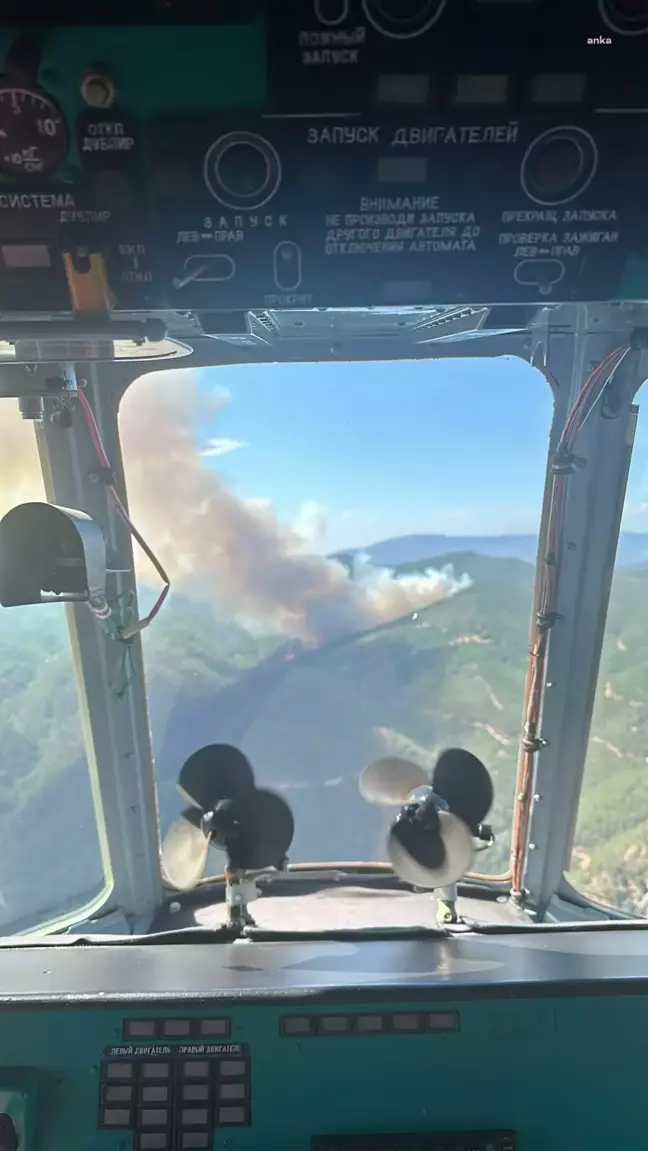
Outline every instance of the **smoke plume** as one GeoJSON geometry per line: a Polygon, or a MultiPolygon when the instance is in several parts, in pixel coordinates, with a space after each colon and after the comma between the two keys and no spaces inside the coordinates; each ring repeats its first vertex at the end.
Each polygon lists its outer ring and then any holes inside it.
{"type": "Polygon", "coordinates": [[[307,544],[324,531],[321,510],[309,502],[303,506],[302,522],[290,527],[279,523],[269,503],[241,499],[205,461],[195,438],[207,405],[211,415],[227,402],[223,395],[201,396],[190,373],[167,372],[146,376],[133,385],[122,404],[121,431],[131,512],[159,553],[172,578],[192,576],[211,583],[216,599],[233,613],[262,620],[303,641],[320,642],[377,626],[445,598],[466,586],[466,578],[457,581],[449,570],[396,578],[386,571],[373,569],[367,560],[356,561],[355,579],[338,562],[306,552],[307,544]]]}
{"type": "MultiPolygon", "coordinates": [[[[248,501],[238,496],[215,469],[209,457],[220,456],[224,440],[200,440],[200,429],[228,402],[222,394],[199,392],[194,375],[188,371],[151,373],[134,383],[122,402],[120,422],[130,513],[174,581],[190,578],[212,591],[215,601],[233,615],[259,621],[307,643],[325,642],[389,622],[454,594],[471,583],[466,576],[456,579],[450,569],[396,577],[386,570],[373,568],[366,557],[355,557],[352,574],[342,564],[311,552],[315,542],[326,534],[324,510],[307,500],[295,526],[280,524],[268,501],[248,501]]],[[[0,515],[20,501],[44,498],[32,425],[21,420],[16,407],[6,401],[0,404],[0,515]]],[[[151,570],[135,544],[138,574],[150,581],[151,570]]]]}
{"type": "Polygon", "coordinates": [[[4,516],[12,507],[19,503],[34,501],[41,501],[45,499],[44,488],[33,423],[22,419],[18,406],[18,399],[0,399],[0,517],[4,516]]]}

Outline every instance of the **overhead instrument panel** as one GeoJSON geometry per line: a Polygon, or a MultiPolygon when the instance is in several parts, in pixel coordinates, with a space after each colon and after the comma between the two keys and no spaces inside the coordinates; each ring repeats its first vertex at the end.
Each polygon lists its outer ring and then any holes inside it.
{"type": "Polygon", "coordinates": [[[547,116],[521,120],[480,112],[451,117],[378,115],[347,118],[200,117],[160,120],[151,126],[151,173],[157,230],[156,295],[172,307],[297,307],[486,302],[564,302],[621,296],[633,259],[648,257],[648,166],[643,161],[643,144],[632,123],[571,117],[561,122],[547,116]]]}
{"type": "Polygon", "coordinates": [[[605,0],[559,5],[550,0],[287,0],[244,5],[228,24],[210,22],[201,7],[189,6],[183,27],[118,27],[88,28],[28,27],[0,34],[0,310],[6,313],[68,313],[78,306],[78,280],[99,267],[114,311],[199,311],[394,305],[539,304],[648,298],[648,70],[644,66],[648,27],[648,0],[605,0]]]}
{"type": "Polygon", "coordinates": [[[370,107],[439,108],[484,105],[511,110],[563,106],[584,108],[638,106],[631,101],[637,94],[648,95],[645,61],[648,8],[647,0],[574,0],[566,5],[559,0],[285,0],[268,18],[270,84],[274,101],[288,109],[298,91],[303,107],[351,112],[370,107]]]}
{"type": "Polygon", "coordinates": [[[478,111],[450,117],[382,114],[349,118],[278,118],[245,112],[158,118],[141,130],[135,118],[118,112],[85,112],[77,119],[75,135],[81,173],[73,184],[56,183],[47,170],[65,138],[52,107],[50,136],[35,144],[31,118],[10,127],[10,146],[3,155],[4,167],[40,164],[41,174],[11,179],[0,191],[0,309],[10,312],[70,309],[64,256],[83,272],[91,253],[101,253],[116,309],[208,309],[483,303],[556,303],[630,297],[637,291],[636,271],[648,257],[648,162],[636,118],[552,117],[515,118],[478,111]]]}
{"type": "Polygon", "coordinates": [[[90,6],[82,8],[72,0],[60,0],[55,9],[39,0],[4,0],[1,13],[5,26],[34,25],[47,26],[55,20],[57,26],[79,25],[90,26],[165,24],[199,24],[221,26],[226,24],[243,23],[258,18],[266,6],[267,0],[97,0],[90,6]]]}

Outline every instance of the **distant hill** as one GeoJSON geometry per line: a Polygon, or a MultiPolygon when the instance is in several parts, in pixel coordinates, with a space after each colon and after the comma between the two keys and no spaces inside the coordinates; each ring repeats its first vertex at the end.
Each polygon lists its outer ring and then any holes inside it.
{"type": "MultiPolygon", "coordinates": [[[[535,564],[537,552],[537,535],[478,536],[411,535],[387,540],[356,549],[368,555],[376,566],[392,567],[407,563],[416,563],[427,557],[453,552],[469,552],[501,558],[514,558],[535,564]]],[[[623,532],[620,537],[617,555],[617,567],[623,568],[636,564],[648,564],[648,533],[623,532]]]]}
{"type": "MultiPolygon", "coordinates": [[[[494,776],[496,798],[491,817],[498,839],[495,848],[480,857],[480,868],[493,874],[507,865],[534,571],[533,565],[520,559],[456,551],[435,551],[397,566],[401,573],[452,563],[457,573],[468,572],[473,586],[409,618],[347,641],[300,654],[298,646],[273,637],[255,637],[239,625],[219,619],[208,605],[175,593],[143,638],[161,827],[164,832],[183,805],[174,783],[183,760],[202,743],[231,740],[250,756],[260,782],[281,790],[294,808],[297,830],[291,855],[294,861],[384,858],[388,812],[363,803],[357,788],[358,773],[368,761],[385,754],[409,755],[429,767],[441,748],[461,744],[481,756],[494,776]]],[[[56,607],[0,611],[0,931],[74,908],[102,888],[102,872],[64,613],[56,607]]],[[[648,567],[615,574],[571,876],[580,888],[629,910],[644,910],[648,891],[648,613],[648,567]]]]}

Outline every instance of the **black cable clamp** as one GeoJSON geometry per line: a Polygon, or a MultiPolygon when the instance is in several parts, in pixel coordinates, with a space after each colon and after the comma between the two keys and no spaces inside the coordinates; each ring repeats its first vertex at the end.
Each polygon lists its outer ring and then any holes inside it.
{"type": "Polygon", "coordinates": [[[586,460],[565,449],[559,449],[554,456],[551,465],[551,471],[553,475],[558,475],[573,474],[578,468],[582,468],[585,464],[586,460]]]}
{"type": "Polygon", "coordinates": [[[560,613],[554,611],[544,613],[539,611],[536,615],[536,621],[538,628],[542,631],[549,631],[555,624],[559,620],[563,618],[560,613]]]}
{"type": "Polygon", "coordinates": [[[114,486],[116,481],[115,473],[111,467],[98,466],[92,468],[88,473],[88,477],[92,483],[101,483],[107,486],[114,486]]]}
{"type": "Polygon", "coordinates": [[[548,746],[548,742],[540,737],[531,738],[523,737],[521,743],[523,750],[530,753],[535,753],[542,750],[548,746]]]}

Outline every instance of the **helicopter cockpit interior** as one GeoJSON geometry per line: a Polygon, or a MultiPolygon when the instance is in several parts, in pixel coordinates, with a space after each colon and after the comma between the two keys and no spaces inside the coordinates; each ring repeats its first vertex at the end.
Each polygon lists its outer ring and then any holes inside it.
{"type": "Polygon", "coordinates": [[[87,13],[65,0],[52,12],[35,0],[4,0],[0,49],[0,1151],[637,1151],[648,1146],[645,1070],[648,1053],[648,632],[648,459],[639,392],[648,375],[648,3],[638,0],[100,0],[87,13]]]}

